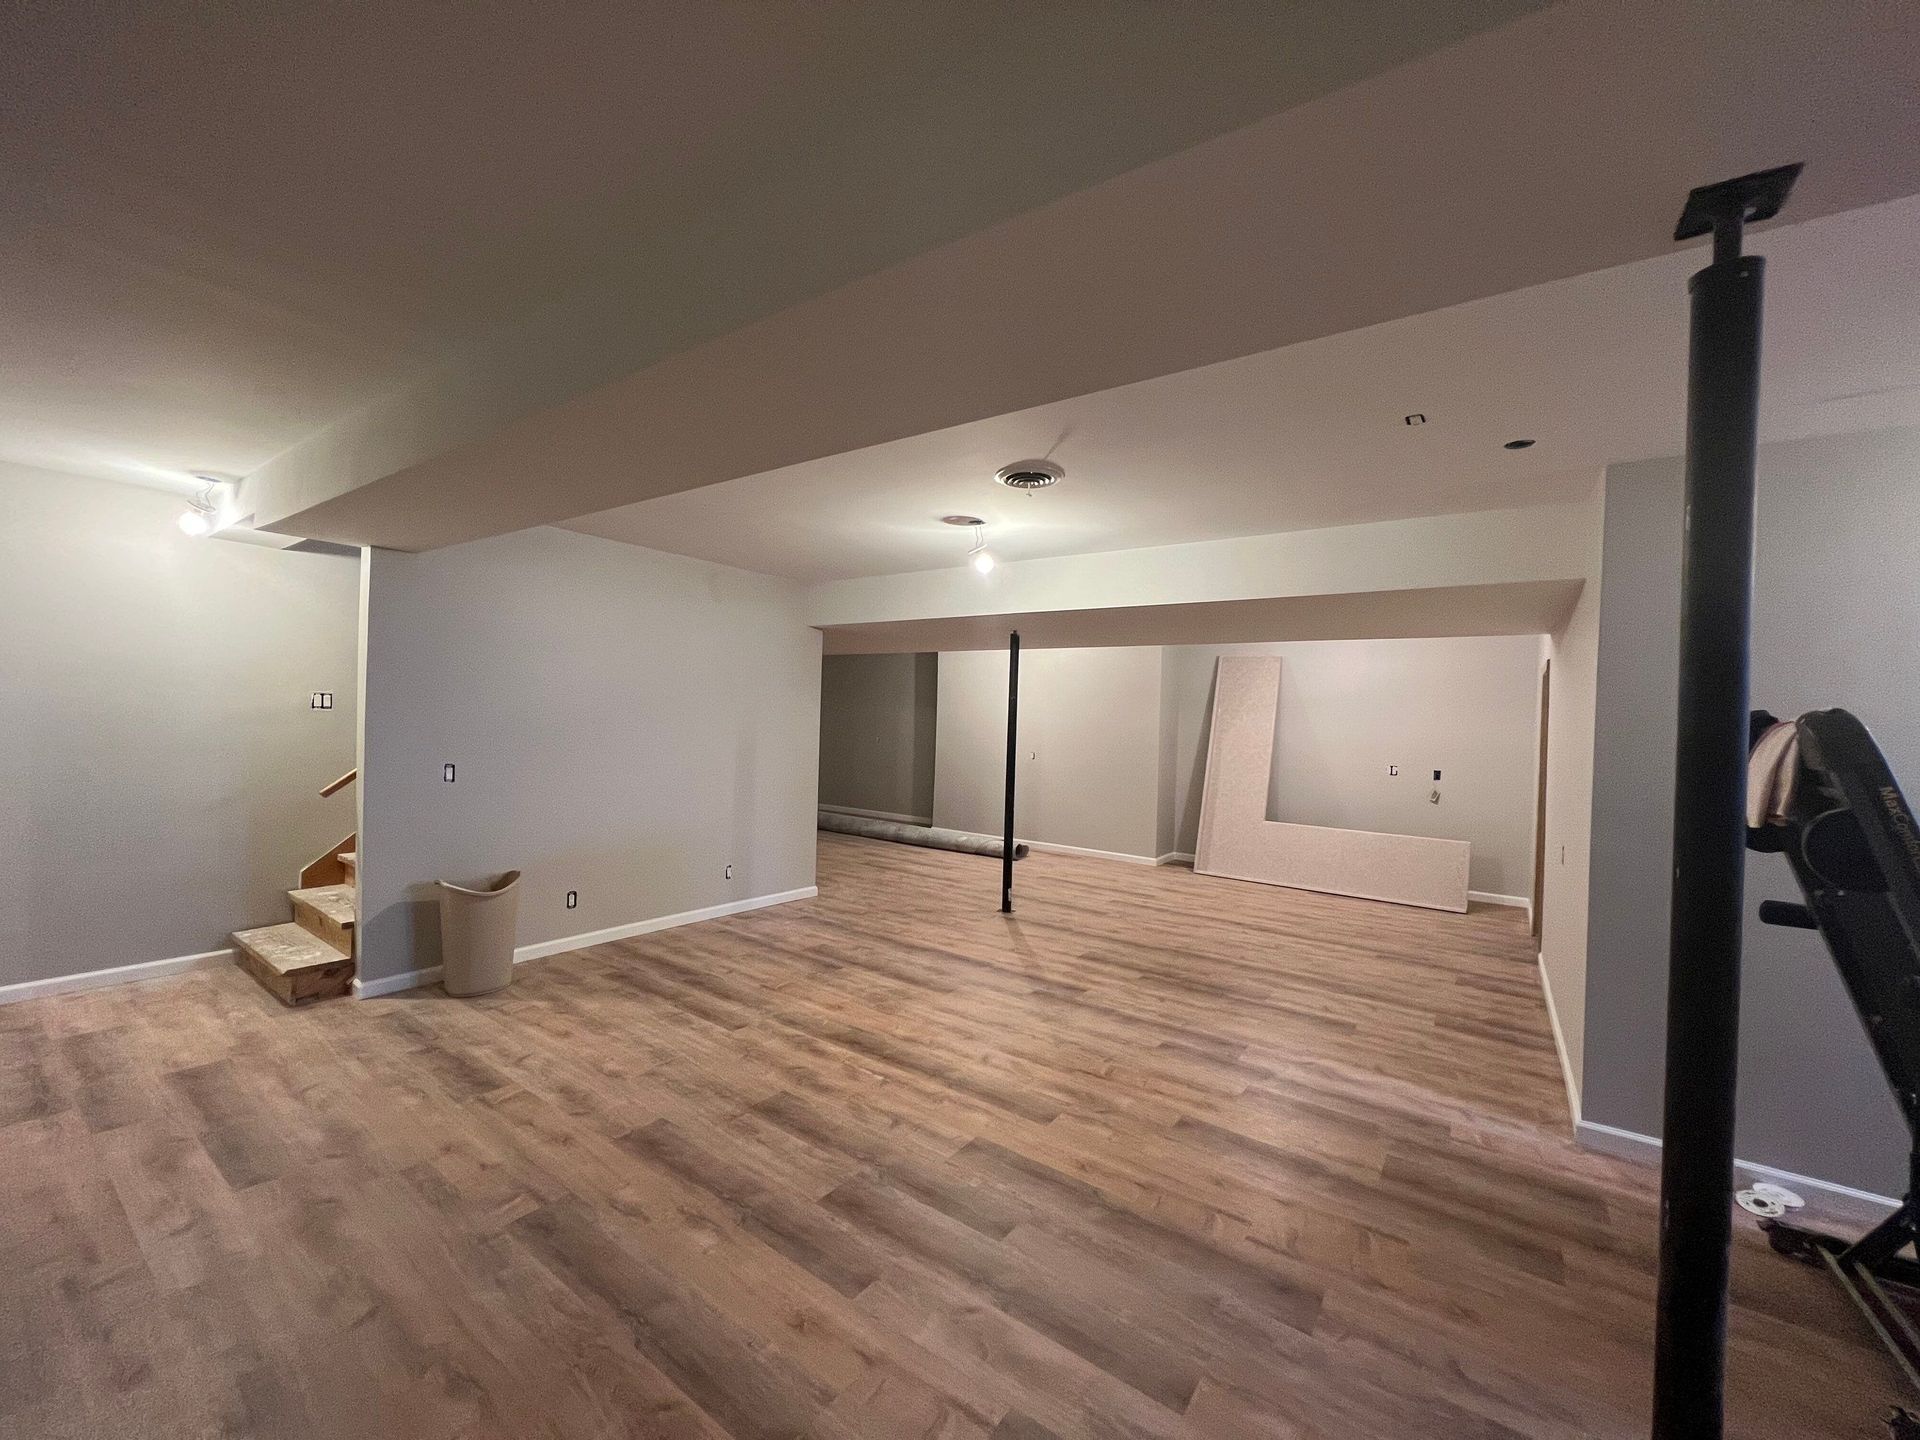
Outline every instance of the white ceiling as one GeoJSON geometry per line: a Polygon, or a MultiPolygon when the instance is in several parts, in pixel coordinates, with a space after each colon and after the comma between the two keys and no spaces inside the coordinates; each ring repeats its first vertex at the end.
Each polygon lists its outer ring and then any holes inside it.
{"type": "Polygon", "coordinates": [[[142,3],[13,6],[0,24],[0,191],[0,459],[115,478],[168,480],[191,468],[249,474],[277,453],[486,346],[504,326],[575,293],[617,294],[631,352],[663,355],[1064,194],[1538,8],[1539,0],[1377,0],[1359,12],[1343,0],[1049,1],[1039,4],[810,4],[723,0],[590,0],[449,7],[438,0],[287,1],[249,6],[146,0],[142,3]]]}
{"type": "MultiPolygon", "coordinates": [[[[811,582],[962,564],[970,537],[938,522],[949,512],[982,516],[995,555],[1015,560],[1561,501],[1583,494],[1606,463],[1677,453],[1683,444],[1687,277],[1702,261],[1697,252],[1663,257],[607,511],[570,524],[576,530],[811,582]],[[1067,480],[1034,496],[1009,492],[991,477],[1005,462],[1046,455],[1067,467],[1067,480]],[[1538,441],[1521,453],[1501,448],[1513,437],[1538,441]]],[[[1764,232],[1751,247],[1770,257],[1763,432],[1770,439],[1920,421],[1920,197],[1764,232]]]]}
{"type": "Polygon", "coordinates": [[[124,4],[14,7],[0,26],[0,460],[170,484],[191,468],[242,475],[257,524],[287,534],[418,549],[553,522],[803,578],[852,576],[950,564],[966,539],[929,522],[954,509],[987,516],[997,552],[1016,559],[1564,498],[1605,461],[1678,449],[1684,272],[1667,234],[1686,186],[1794,157],[1809,165],[1788,216],[1832,229],[1774,231],[1778,249],[1767,430],[1777,436],[1914,420],[1917,285],[1912,210],[1849,211],[1920,191],[1919,6],[1805,0],[1210,0],[1051,0],[1045,4],[786,5],[746,0],[515,0],[452,12],[434,0],[298,0],[257,7],[132,0],[124,4]],[[1066,463],[1069,481],[1037,499],[995,490],[993,467],[1038,452],[1066,463]],[[1541,442],[1521,455],[1497,447],[1521,432],[1541,442]]]}
{"type": "MultiPolygon", "coordinates": [[[[1913,104],[1920,7],[1863,0],[1568,0],[793,303],[706,338],[682,325],[664,346],[660,320],[628,292],[591,290],[492,339],[467,361],[346,417],[248,475],[244,500],[265,529],[417,550],[584,515],[917,436],[1672,253],[1674,216],[1690,186],[1795,159],[1807,165],[1787,216],[1799,222],[1920,193],[1920,108],[1913,104]]],[[[722,264],[683,297],[711,320],[710,291],[739,279],[764,300],[761,269],[722,264]]]]}

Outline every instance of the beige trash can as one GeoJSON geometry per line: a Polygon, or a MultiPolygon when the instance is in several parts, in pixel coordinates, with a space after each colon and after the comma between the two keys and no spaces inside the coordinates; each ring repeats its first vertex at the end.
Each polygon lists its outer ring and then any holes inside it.
{"type": "Polygon", "coordinates": [[[463,997],[485,994],[508,986],[512,976],[517,917],[517,886],[522,874],[516,869],[481,888],[471,888],[444,881],[439,881],[444,990],[449,994],[463,997]]]}

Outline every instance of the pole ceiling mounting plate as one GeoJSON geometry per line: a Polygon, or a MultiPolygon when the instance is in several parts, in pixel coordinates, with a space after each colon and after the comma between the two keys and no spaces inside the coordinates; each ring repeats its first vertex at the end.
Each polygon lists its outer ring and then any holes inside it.
{"type": "Polygon", "coordinates": [[[1745,223],[1768,220],[1780,211],[1803,167],[1797,162],[1693,189],[1689,195],[1674,233],[1674,240],[1680,241],[1712,233],[1719,222],[1730,219],[1745,223]]]}

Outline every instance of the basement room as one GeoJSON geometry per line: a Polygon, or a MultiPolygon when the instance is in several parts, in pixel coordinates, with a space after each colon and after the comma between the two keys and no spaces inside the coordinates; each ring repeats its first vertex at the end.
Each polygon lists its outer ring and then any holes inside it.
{"type": "Polygon", "coordinates": [[[1859,0],[1485,0],[857,5],[701,3],[209,7],[137,1],[24,10],[5,22],[0,374],[0,1440],[1399,1440],[1920,1440],[1920,829],[1905,791],[1920,777],[1920,166],[1920,9],[1859,0]]]}

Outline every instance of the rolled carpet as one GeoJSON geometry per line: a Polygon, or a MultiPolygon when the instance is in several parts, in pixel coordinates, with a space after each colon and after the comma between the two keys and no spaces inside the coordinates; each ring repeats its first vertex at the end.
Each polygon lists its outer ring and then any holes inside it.
{"type": "MultiPolygon", "coordinates": [[[[907,823],[822,811],[818,814],[818,828],[828,831],[1001,859],[1004,844],[1000,839],[947,829],[913,825],[907,823]]],[[[1027,857],[1029,846],[1016,840],[1013,857],[1017,860],[1027,857]]]]}

